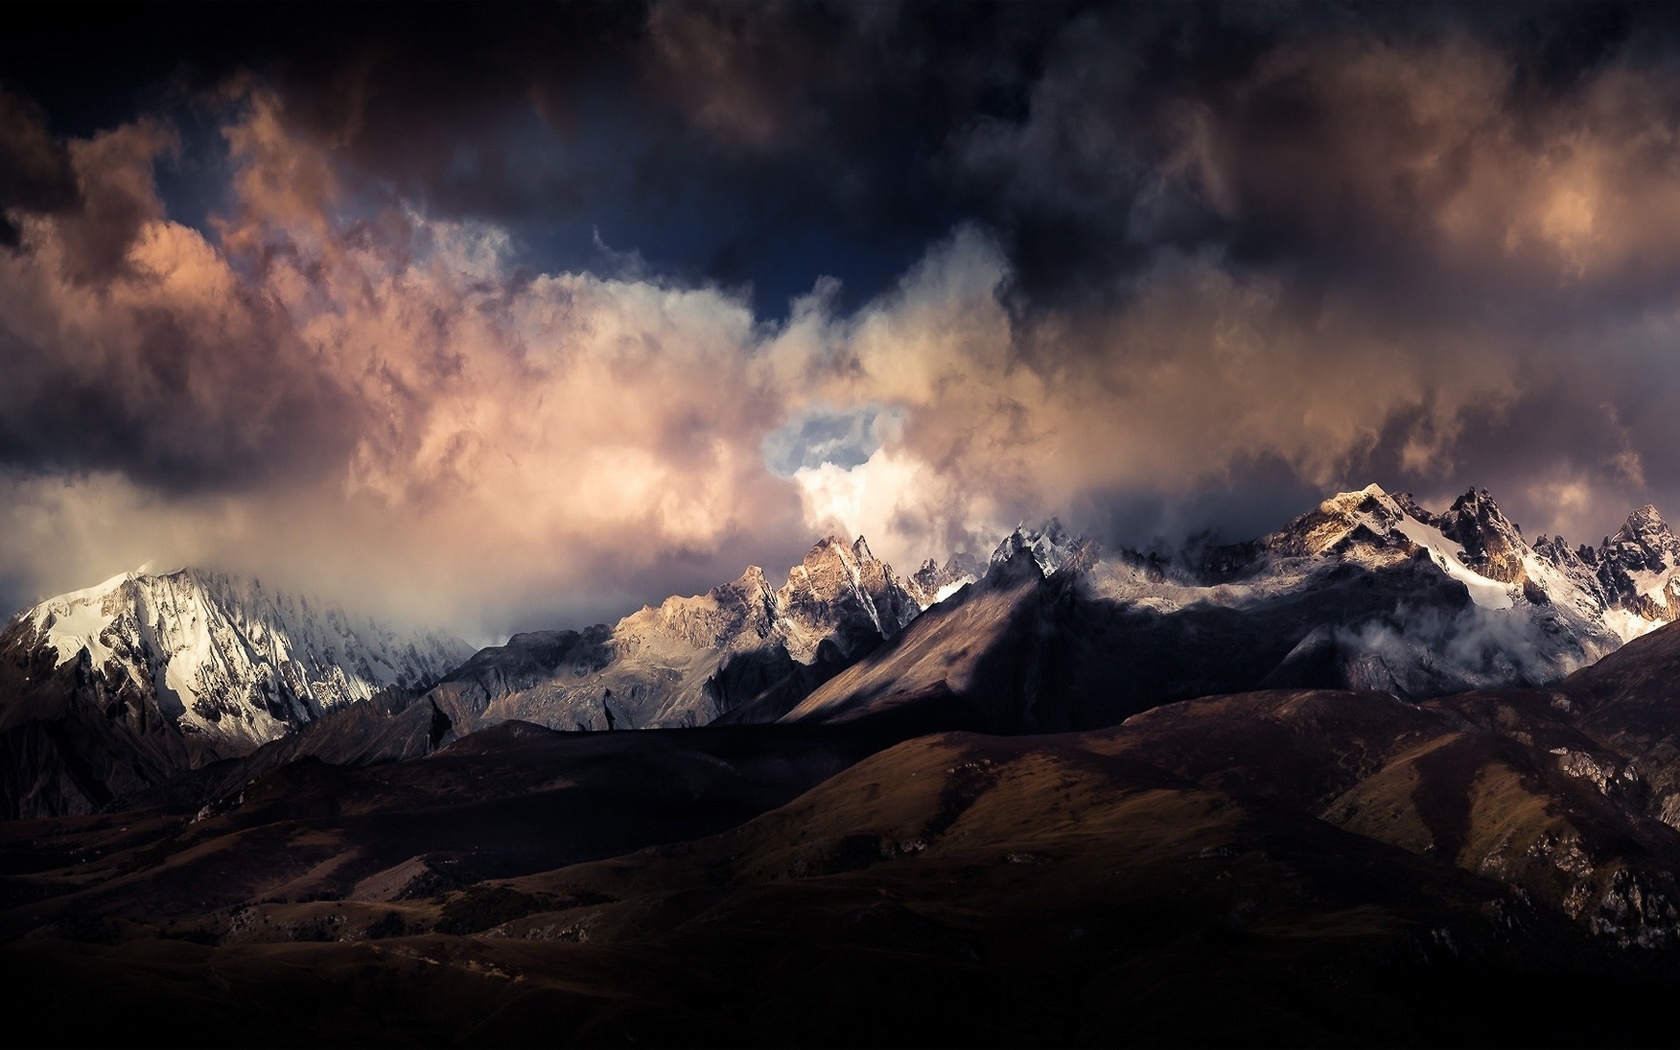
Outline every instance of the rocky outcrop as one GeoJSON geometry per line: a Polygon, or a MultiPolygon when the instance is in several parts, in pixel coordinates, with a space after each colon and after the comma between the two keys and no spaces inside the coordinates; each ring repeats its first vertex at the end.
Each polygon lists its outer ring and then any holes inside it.
{"type": "Polygon", "coordinates": [[[1526,582],[1525,555],[1529,552],[1518,527],[1506,517],[1485,489],[1472,489],[1456,499],[1445,514],[1423,518],[1424,522],[1431,525],[1462,548],[1461,562],[1479,575],[1499,582],[1520,585],[1526,582]]]}

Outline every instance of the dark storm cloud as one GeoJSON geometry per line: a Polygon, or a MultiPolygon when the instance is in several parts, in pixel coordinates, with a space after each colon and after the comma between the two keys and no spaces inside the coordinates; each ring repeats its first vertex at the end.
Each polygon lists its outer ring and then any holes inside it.
{"type": "Polygon", "coordinates": [[[68,153],[46,130],[43,114],[24,100],[0,88],[0,247],[16,249],[21,234],[11,213],[34,213],[59,211],[74,206],[78,196],[68,153]]]}
{"type": "Polygon", "coordinates": [[[594,228],[613,245],[637,249],[659,270],[686,280],[755,285],[765,310],[777,312],[823,274],[841,272],[856,297],[884,288],[963,214],[950,197],[946,139],[978,115],[1015,113],[1066,8],[1054,5],[677,5],[533,6],[496,4],[465,18],[459,8],[425,5],[398,23],[375,26],[355,7],[348,26],[308,49],[274,41],[246,46],[280,98],[287,128],[330,149],[346,189],[375,199],[423,201],[433,215],[490,220],[505,225],[551,264],[587,266],[594,228]]]}
{"type": "MultiPolygon", "coordinates": [[[[1475,137],[1494,130],[1537,148],[1558,133],[1557,115],[1631,48],[1660,52],[1674,17],[1650,6],[1319,6],[687,4],[491,5],[475,10],[424,4],[393,20],[381,5],[340,5],[327,28],[284,7],[246,4],[238,16],[206,9],[178,34],[119,20],[110,38],[180,38],[148,59],[94,46],[119,80],[108,96],[211,84],[236,67],[271,79],[290,127],[330,147],[350,187],[424,202],[434,214],[495,220],[571,265],[586,264],[592,227],[616,246],[639,249],[657,268],[693,279],[806,290],[832,256],[876,289],[961,218],[981,220],[1003,238],[1021,305],[1116,295],[1116,284],[1152,266],[1159,251],[1218,247],[1236,264],[1289,267],[1294,278],[1384,281],[1416,299],[1458,286],[1434,273],[1429,216],[1466,179],[1475,137]],[[1420,109],[1404,77],[1428,74],[1431,54],[1458,84],[1454,60],[1481,49],[1496,81],[1484,113],[1420,109]],[[1361,70],[1361,49],[1391,54],[1390,66],[1361,70]]],[[[22,72],[46,94],[85,111],[99,108],[57,84],[97,70],[71,67],[57,79],[37,61],[22,72]]]]}
{"type": "MultiPolygon", "coordinates": [[[[981,117],[953,139],[958,179],[1010,245],[1014,289],[1024,310],[1124,296],[1130,278],[1156,264],[1162,252],[1218,251],[1234,268],[1285,273],[1304,296],[1328,289],[1366,293],[1372,310],[1474,313],[1487,292],[1520,296],[1556,282],[1556,259],[1507,249],[1514,211],[1537,203],[1522,196],[1524,176],[1555,162],[1575,135],[1631,144],[1652,121],[1671,123],[1676,106],[1665,76],[1641,81],[1657,97],[1604,99],[1617,77],[1646,71],[1614,61],[1634,42],[1673,38],[1668,16],[1645,8],[1590,7],[1233,7],[1094,9],[1062,26],[1019,119],[981,117]],[[1443,213],[1455,206],[1492,212],[1486,228],[1446,228],[1443,213]]],[[[1626,270],[1605,275],[1660,295],[1667,279],[1626,270]]],[[[1629,159],[1623,178],[1660,175],[1668,157],[1629,159]]]]}
{"type": "Polygon", "coordinates": [[[421,603],[561,608],[573,593],[650,597],[738,572],[737,560],[790,556],[817,531],[861,532],[900,561],[989,544],[996,528],[1059,510],[1111,541],[1164,547],[1211,525],[1232,539],[1271,526],[1328,488],[1379,483],[1439,501],[1474,483],[1490,487],[1531,530],[1600,531],[1632,501],[1679,505],[1672,348],[1680,320],[1680,55],[1667,9],[1615,6],[735,4],[499,5],[335,8],[129,9],[60,66],[0,43],[0,364],[0,479],[14,494],[0,523],[15,539],[0,578],[74,522],[123,514],[144,537],[185,536],[229,556],[264,543],[421,603]]]}

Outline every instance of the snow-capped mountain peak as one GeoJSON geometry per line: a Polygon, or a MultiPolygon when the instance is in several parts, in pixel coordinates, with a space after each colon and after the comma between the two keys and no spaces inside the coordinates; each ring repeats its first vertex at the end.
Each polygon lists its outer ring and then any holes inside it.
{"type": "Polygon", "coordinates": [[[1620,545],[1626,543],[1635,543],[1651,549],[1668,549],[1677,545],[1676,538],[1666,522],[1654,505],[1647,504],[1634,511],[1607,545],[1620,545]]]}
{"type": "Polygon", "coordinates": [[[433,632],[402,632],[368,618],[352,617],[336,606],[302,596],[265,590],[259,580],[189,568],[161,574],[138,570],[122,573],[94,586],[51,598],[19,615],[5,631],[5,648],[28,660],[27,652],[51,650],[53,667],[84,660],[87,674],[102,679],[104,691],[141,697],[179,731],[209,740],[220,751],[239,752],[271,740],[335,707],[365,699],[389,685],[418,685],[442,676],[472,653],[466,642],[433,632]]]}
{"type": "Polygon", "coordinates": [[[1299,559],[1350,560],[1373,568],[1407,558],[1424,556],[1443,573],[1464,586],[1472,602],[1487,609],[1511,609],[1516,602],[1542,603],[1561,599],[1588,612],[1596,606],[1590,594],[1580,594],[1579,583],[1545,565],[1485,490],[1472,490],[1460,497],[1444,515],[1424,511],[1408,494],[1390,495],[1374,484],[1357,491],[1336,494],[1259,542],[1260,550],[1286,563],[1299,559]]]}
{"type": "Polygon", "coordinates": [[[1002,540],[991,555],[990,566],[994,567],[1010,562],[1019,555],[1027,554],[1037,566],[1041,574],[1048,577],[1074,560],[1087,543],[1083,538],[1069,534],[1057,517],[1052,516],[1037,528],[1028,528],[1024,522],[1020,523],[1013,532],[1002,540]]]}
{"type": "Polygon", "coordinates": [[[971,554],[961,551],[955,554],[942,566],[930,557],[904,584],[922,609],[926,609],[960,591],[964,586],[974,583],[984,574],[986,566],[971,554]]]}
{"type": "Polygon", "coordinates": [[[142,570],[126,571],[90,587],[49,598],[18,617],[31,624],[57,653],[56,666],[75,658],[84,650],[90,651],[95,665],[102,665],[111,655],[110,647],[101,638],[115,614],[107,609],[107,599],[135,577],[142,570]]]}
{"type": "Polygon", "coordinates": [[[1654,506],[1646,505],[1630,515],[1623,527],[1596,552],[1582,549],[1583,561],[1592,560],[1607,598],[1612,602],[1625,607],[1652,626],[1680,617],[1680,542],[1654,506]]]}

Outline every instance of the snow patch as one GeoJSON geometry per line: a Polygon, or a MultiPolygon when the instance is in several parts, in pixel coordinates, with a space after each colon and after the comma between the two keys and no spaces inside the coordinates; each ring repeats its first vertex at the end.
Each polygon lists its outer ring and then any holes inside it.
{"type": "Polygon", "coordinates": [[[973,576],[950,582],[939,588],[935,595],[933,605],[941,602],[955,594],[964,587],[974,582],[973,576]]]}
{"type": "Polygon", "coordinates": [[[1484,608],[1498,610],[1513,608],[1514,604],[1509,585],[1490,579],[1471,570],[1460,561],[1458,547],[1437,529],[1402,514],[1394,527],[1414,543],[1430,551],[1431,560],[1449,576],[1465,585],[1473,602],[1484,608]]]}
{"type": "Polygon", "coordinates": [[[1604,618],[1607,626],[1626,643],[1650,633],[1665,625],[1662,621],[1650,620],[1626,608],[1612,608],[1605,611],[1604,618]]]}

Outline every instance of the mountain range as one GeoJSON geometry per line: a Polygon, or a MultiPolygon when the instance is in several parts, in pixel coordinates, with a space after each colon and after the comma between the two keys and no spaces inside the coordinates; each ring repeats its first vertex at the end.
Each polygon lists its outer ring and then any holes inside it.
{"type": "Polygon", "coordinates": [[[1662,1030],[1680,974],[1680,626],[1673,625],[1680,543],[1649,506],[1595,548],[1524,535],[1481,490],[1437,514],[1374,487],[1336,495],[1260,539],[1167,558],[1100,548],[1050,522],[1006,535],[985,563],[961,558],[902,577],[859,541],[822,540],[778,587],[757,568],[701,596],[672,598],[605,626],[521,635],[473,654],[439,633],[402,634],[328,606],[213,572],[137,573],[31,608],[5,628],[0,743],[12,820],[0,822],[0,966],[19,1001],[53,1022],[46,1044],[713,1045],[1628,1044],[1662,1030]]]}
{"type": "Polygon", "coordinates": [[[966,554],[903,576],[873,555],[865,540],[822,539],[776,588],[758,566],[700,596],[668,598],[609,625],[522,634],[476,653],[442,632],[403,632],[306,597],[264,590],[259,581],[199,570],[129,574],[39,603],[0,631],[0,752],[9,755],[0,797],[10,817],[90,811],[209,767],[198,789],[235,789],[243,776],[310,753],[363,762],[413,757],[510,718],[563,730],[635,729],[727,723],[845,719],[907,703],[940,705],[965,728],[1014,733],[1099,728],[1160,703],[1265,687],[1362,689],[1419,700],[1477,688],[1542,685],[1586,665],[1680,613],[1680,543],[1653,507],[1643,507],[1597,548],[1541,536],[1531,547],[1485,491],[1471,490],[1438,515],[1376,487],[1335,495],[1268,536],[1172,559],[1102,549],[1051,522],[1005,536],[984,565],[966,554]],[[352,712],[382,690],[380,705],[352,712]]]}

